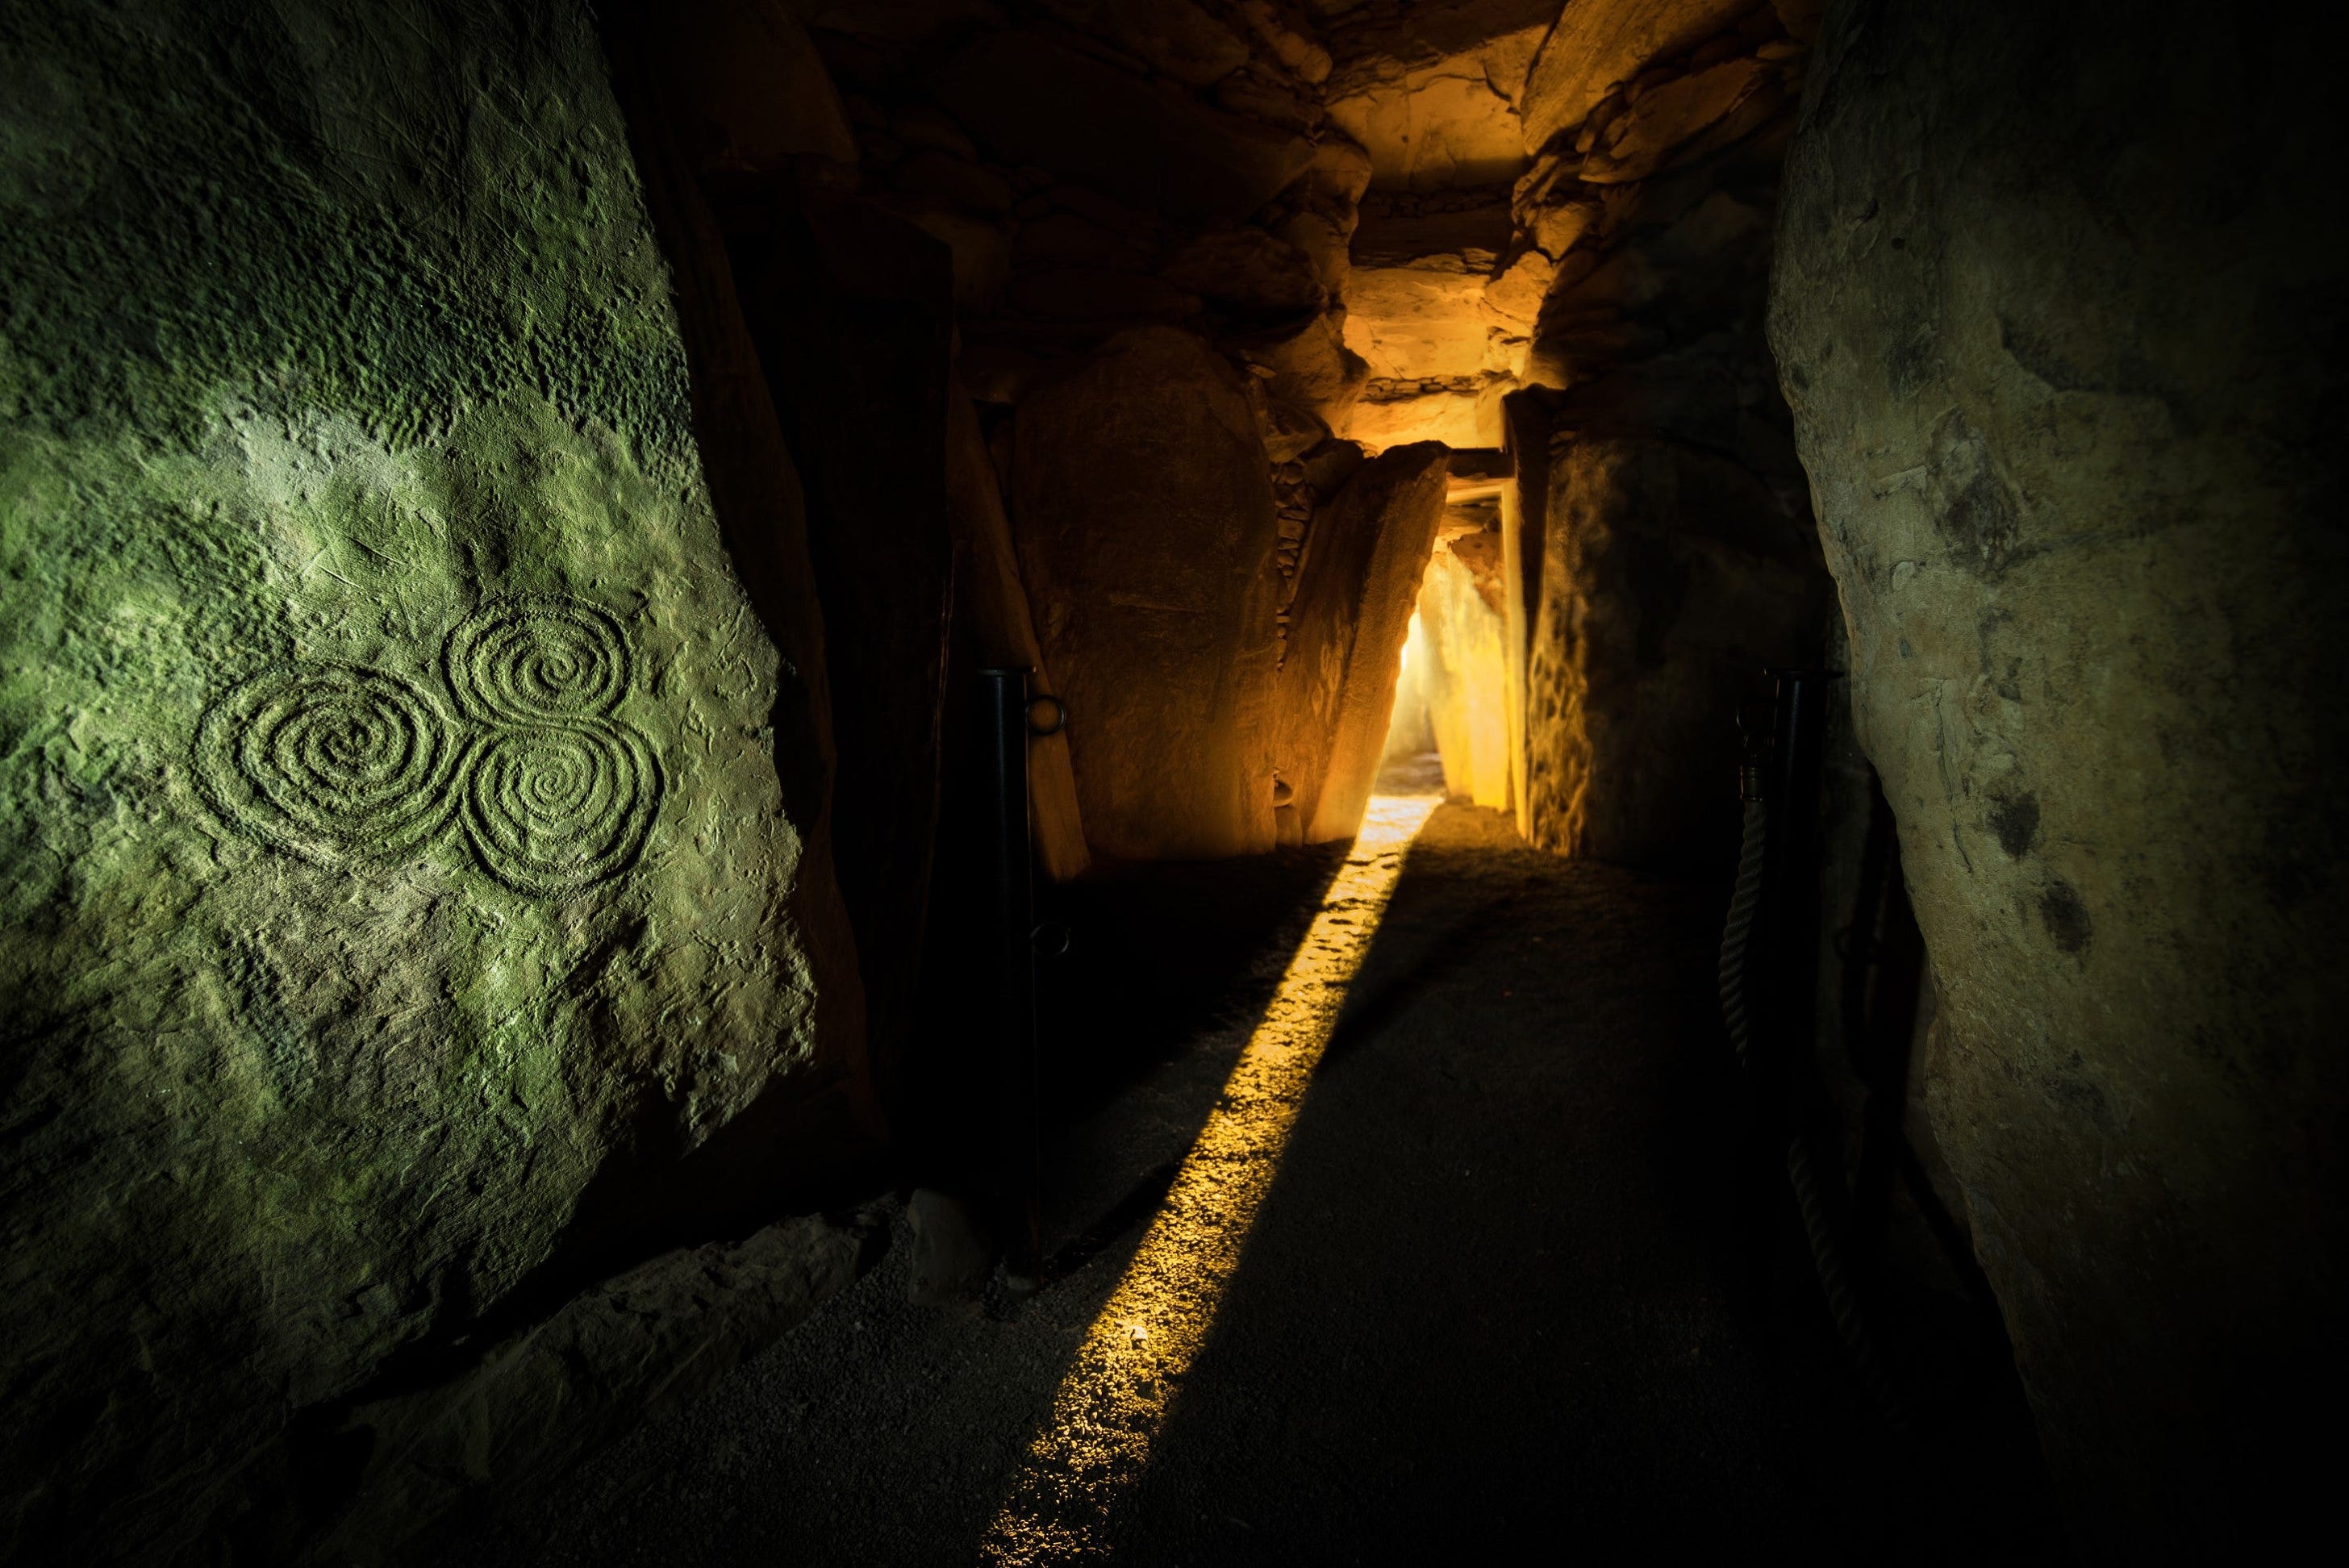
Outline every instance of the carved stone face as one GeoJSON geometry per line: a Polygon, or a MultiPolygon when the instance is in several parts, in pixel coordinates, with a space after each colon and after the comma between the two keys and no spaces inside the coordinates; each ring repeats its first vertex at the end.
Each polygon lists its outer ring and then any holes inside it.
{"type": "MultiPolygon", "coordinates": [[[[807,924],[837,893],[801,851],[823,783],[801,701],[725,548],[697,445],[680,318],[587,11],[559,5],[527,38],[457,7],[396,35],[360,7],[323,4],[299,17],[233,3],[196,6],[120,48],[69,18],[26,47],[51,95],[11,111],[0,201],[0,290],[16,303],[0,422],[0,1040],[5,1040],[11,1172],[44,1172],[10,1212],[12,1276],[46,1282],[0,1305],[0,1363],[24,1416],[104,1405],[57,1456],[61,1473],[153,1477],[144,1512],[53,1500],[35,1531],[109,1557],[146,1532],[199,1528],[208,1476],[265,1442],[291,1408],[363,1387],[389,1353],[493,1308],[580,1218],[584,1192],[646,1139],[681,1156],[812,1062],[830,980],[807,924]],[[67,175],[36,188],[15,178],[28,147],[67,175]]],[[[798,519],[769,507],[760,525],[802,552],[798,519]]]]}

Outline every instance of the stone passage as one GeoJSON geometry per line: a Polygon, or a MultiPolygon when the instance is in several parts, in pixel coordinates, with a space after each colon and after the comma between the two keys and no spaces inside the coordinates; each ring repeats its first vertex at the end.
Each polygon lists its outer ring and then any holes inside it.
{"type": "Polygon", "coordinates": [[[613,715],[632,684],[633,660],[626,635],[613,616],[580,600],[553,595],[505,595],[484,603],[449,634],[441,664],[455,709],[425,685],[380,669],[326,661],[267,671],[228,690],[207,711],[197,730],[196,764],[208,802],[231,828],[275,849],[328,867],[398,859],[443,831],[456,815],[481,866],[514,891],[545,899],[570,896],[626,872],[644,846],[663,785],[657,755],[648,738],[613,715]]]}

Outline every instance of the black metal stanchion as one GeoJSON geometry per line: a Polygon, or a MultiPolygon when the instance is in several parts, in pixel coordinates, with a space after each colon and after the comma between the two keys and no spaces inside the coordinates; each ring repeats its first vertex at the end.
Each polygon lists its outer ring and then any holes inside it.
{"type": "Polygon", "coordinates": [[[1816,1078],[1816,996],[1819,912],[1817,817],[1826,698],[1836,674],[1814,669],[1777,669],[1767,752],[1751,730],[1740,785],[1746,797],[1746,839],[1723,949],[1723,1016],[1746,1073],[1750,1122],[1746,1168],[1752,1182],[1746,1198],[1757,1301],[1766,1295],[1772,1247],[1764,1195],[1784,1181],[1794,1200],[1820,1290],[1854,1368],[1889,1427],[1901,1429],[1909,1418],[1881,1352],[1860,1287],[1846,1262],[1847,1212],[1839,1136],[1816,1078]]]}
{"type": "Polygon", "coordinates": [[[1034,1279],[1040,1263],[1040,1135],[1035,997],[1032,862],[1030,827],[1028,751],[1030,726],[1027,669],[989,668],[978,671],[987,755],[983,783],[989,794],[988,860],[995,973],[993,1076],[996,1083],[995,1191],[997,1215],[1009,1274],[1034,1279]]]}

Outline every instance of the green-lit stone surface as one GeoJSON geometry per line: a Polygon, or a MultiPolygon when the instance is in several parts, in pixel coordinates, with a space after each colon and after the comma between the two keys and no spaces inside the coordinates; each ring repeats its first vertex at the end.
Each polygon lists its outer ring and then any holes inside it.
{"type": "Polygon", "coordinates": [[[814,978],[790,908],[802,845],[783,810],[770,726],[779,661],[723,554],[692,440],[681,338],[597,43],[583,7],[400,5],[13,6],[0,31],[0,1040],[5,1040],[5,1258],[0,1296],[16,1544],[67,1521],[78,1488],[97,1481],[171,1527],[194,1530],[214,1486],[302,1408],[361,1386],[395,1347],[484,1310],[547,1257],[593,1175],[640,1142],[681,1155],[813,1054],[814,978]]]}

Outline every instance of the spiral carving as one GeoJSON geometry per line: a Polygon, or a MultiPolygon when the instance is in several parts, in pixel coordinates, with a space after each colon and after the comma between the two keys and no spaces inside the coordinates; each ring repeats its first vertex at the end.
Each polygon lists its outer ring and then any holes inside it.
{"type": "Polygon", "coordinates": [[[657,764],[648,742],[624,724],[609,721],[600,725],[543,725],[509,729],[479,739],[465,770],[463,807],[466,830],[484,867],[518,892],[542,896],[570,894],[615,875],[631,864],[645,842],[659,786],[657,764]]]}
{"type": "Polygon", "coordinates": [[[618,623],[603,610],[569,597],[512,595],[488,601],[448,634],[440,663],[459,719],[427,687],[380,669],[327,662],[267,672],[226,691],[199,722],[194,761],[204,797],[228,825],[264,843],[325,865],[394,857],[429,841],[461,815],[464,839],[485,871],[513,890],[535,897],[567,898],[626,872],[644,850],[665,784],[657,750],[646,736],[614,716],[634,677],[632,652],[618,623]]]}
{"type": "Polygon", "coordinates": [[[616,623],[602,611],[577,600],[542,595],[513,595],[489,600],[450,634],[445,660],[448,683],[469,717],[481,721],[527,724],[581,719],[609,715],[626,691],[631,676],[627,645],[616,623]]]}
{"type": "Polygon", "coordinates": [[[440,704],[424,688],[377,669],[322,663],[265,673],[232,689],[210,710],[199,728],[197,770],[206,795],[222,817],[264,842],[318,863],[332,865],[405,854],[446,822],[452,799],[448,786],[458,748],[456,730],[440,704]]]}

